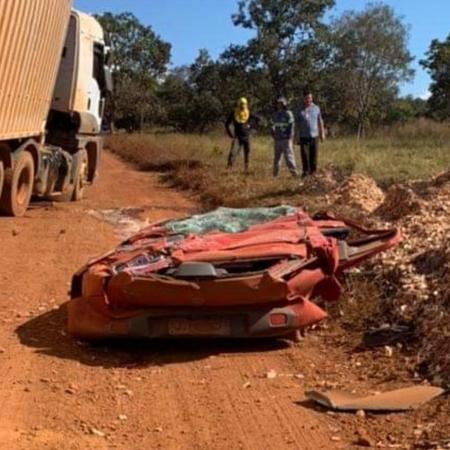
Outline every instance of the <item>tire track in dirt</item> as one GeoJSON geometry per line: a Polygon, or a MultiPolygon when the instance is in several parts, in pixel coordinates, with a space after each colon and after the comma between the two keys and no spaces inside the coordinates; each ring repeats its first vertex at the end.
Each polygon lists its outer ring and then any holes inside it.
{"type": "Polygon", "coordinates": [[[331,436],[325,430],[325,424],[311,413],[295,404],[301,395],[301,385],[293,380],[293,367],[286,365],[286,354],[290,352],[290,348],[275,350],[268,347],[269,353],[264,353],[264,348],[260,353],[255,352],[248,355],[241,363],[234,356],[230,361],[230,370],[240,363],[242,380],[249,380],[250,386],[244,390],[238,385],[236,394],[241,396],[244,407],[237,411],[241,423],[249,425],[250,435],[260,435],[262,439],[256,448],[267,449],[267,442],[278,442],[281,448],[294,448],[311,449],[330,448],[329,440],[331,436]],[[266,374],[270,371],[274,371],[278,375],[273,379],[269,379],[266,374]],[[276,427],[266,427],[271,423],[277,423],[276,427]],[[313,430],[322,428],[322,433],[318,433],[313,430]]]}
{"type": "Polygon", "coordinates": [[[225,343],[210,341],[190,343],[142,343],[91,347],[77,344],[64,333],[65,304],[71,274],[90,257],[104,252],[117,243],[113,227],[92,217],[88,211],[128,207],[140,209],[140,219],[158,220],[192,213],[196,206],[191,200],[161,185],[157,175],[136,171],[105,152],[99,182],[89,190],[87,200],[77,204],[35,204],[23,219],[0,218],[2,245],[0,256],[0,374],[2,381],[0,391],[0,449],[121,449],[142,450],[150,448],[171,449],[292,449],[313,450],[343,448],[332,441],[326,417],[295,403],[301,399],[301,382],[290,377],[265,378],[263,374],[272,369],[279,373],[295,374],[298,359],[289,358],[292,352],[300,353],[299,359],[313,360],[315,350],[300,346],[291,348],[276,344],[225,343]]]}

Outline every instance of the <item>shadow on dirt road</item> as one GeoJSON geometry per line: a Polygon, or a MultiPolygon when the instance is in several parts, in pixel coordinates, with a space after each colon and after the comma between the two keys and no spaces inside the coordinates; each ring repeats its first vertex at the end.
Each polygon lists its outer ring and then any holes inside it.
{"type": "Polygon", "coordinates": [[[198,340],[193,339],[181,340],[145,340],[107,341],[100,343],[92,344],[76,341],[66,333],[67,305],[65,304],[59,308],[35,317],[18,327],[16,331],[21,343],[36,350],[35,352],[58,358],[73,360],[85,365],[108,368],[122,367],[131,368],[137,368],[168,365],[205,359],[215,355],[227,353],[245,353],[274,351],[289,347],[289,342],[282,340],[271,339],[257,340],[198,340]]]}

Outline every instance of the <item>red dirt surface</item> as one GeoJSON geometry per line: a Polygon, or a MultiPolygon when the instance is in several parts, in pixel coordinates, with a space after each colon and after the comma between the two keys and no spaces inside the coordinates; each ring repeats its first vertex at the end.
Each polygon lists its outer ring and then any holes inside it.
{"type": "Polygon", "coordinates": [[[71,274],[91,256],[106,251],[117,243],[113,227],[90,216],[87,210],[126,207],[141,207],[152,221],[192,213],[196,205],[179,194],[159,185],[157,175],[136,172],[106,152],[99,181],[88,193],[89,199],[78,204],[36,204],[23,219],[0,218],[0,232],[2,237],[0,311],[0,406],[0,449],[146,449],[150,448],[191,449],[216,449],[301,448],[314,450],[332,448],[331,432],[323,415],[298,406],[294,402],[301,399],[302,391],[293,377],[277,380],[262,379],[268,370],[292,373],[296,371],[288,355],[294,350],[279,343],[266,345],[195,343],[141,343],[124,346],[88,347],[72,341],[65,333],[65,304],[71,274]]]}
{"type": "Polygon", "coordinates": [[[114,226],[97,219],[89,212],[114,208],[138,208],[140,219],[156,220],[189,214],[196,210],[195,202],[160,185],[158,175],[137,172],[105,152],[100,180],[88,193],[88,199],[78,204],[35,204],[23,219],[1,218],[0,287],[0,449],[54,450],[117,449],[129,450],[160,449],[296,449],[307,450],[360,448],[354,445],[362,433],[382,448],[413,448],[412,444],[431,428],[445,429],[447,402],[439,400],[417,412],[398,415],[361,417],[351,414],[330,414],[305,402],[304,389],[339,386],[364,392],[412,383],[412,379],[402,356],[386,357],[382,351],[371,354],[352,352],[354,343],[339,326],[310,333],[299,345],[290,345],[282,341],[251,342],[145,342],[91,346],[72,340],[65,331],[67,293],[72,273],[90,257],[108,250],[117,244],[114,226]]]}

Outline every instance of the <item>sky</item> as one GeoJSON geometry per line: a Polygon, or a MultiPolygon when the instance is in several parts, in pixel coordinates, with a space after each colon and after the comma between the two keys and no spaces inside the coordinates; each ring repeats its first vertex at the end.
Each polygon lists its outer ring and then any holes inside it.
{"type": "MultiPolygon", "coordinates": [[[[172,62],[174,66],[192,63],[201,48],[207,48],[213,57],[217,57],[230,43],[245,43],[252,35],[250,31],[234,27],[231,21],[231,14],[237,10],[237,0],[74,0],[76,8],[89,13],[100,13],[108,11],[116,13],[127,11],[133,12],[141,22],[152,27],[155,32],[172,44],[172,62]]],[[[450,0],[386,0],[383,2],[392,6],[396,12],[410,28],[409,37],[409,49],[415,60],[412,65],[416,72],[414,80],[401,86],[401,93],[423,98],[427,97],[430,78],[417,62],[424,57],[432,39],[444,40],[450,33],[450,0]]],[[[346,10],[362,10],[367,2],[363,0],[336,0],[336,6],[331,14],[338,15],[346,10]]]]}

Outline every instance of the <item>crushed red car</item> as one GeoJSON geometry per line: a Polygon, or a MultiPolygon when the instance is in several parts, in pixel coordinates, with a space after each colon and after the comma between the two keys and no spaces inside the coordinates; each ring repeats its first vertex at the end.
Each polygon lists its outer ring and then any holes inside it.
{"type": "Polygon", "coordinates": [[[226,227],[216,226],[217,230],[201,229],[195,232],[177,231],[173,221],[152,224],[105,255],[90,262],[74,275],[68,309],[68,330],[75,337],[90,340],[124,337],[128,338],[213,337],[287,337],[324,319],[327,313],[313,300],[338,301],[342,288],[338,278],[342,271],[359,264],[377,253],[388,249],[399,243],[400,235],[397,229],[370,230],[350,220],[339,218],[327,213],[311,217],[299,208],[291,208],[275,219],[263,219],[235,232],[222,232],[226,227]]]}

